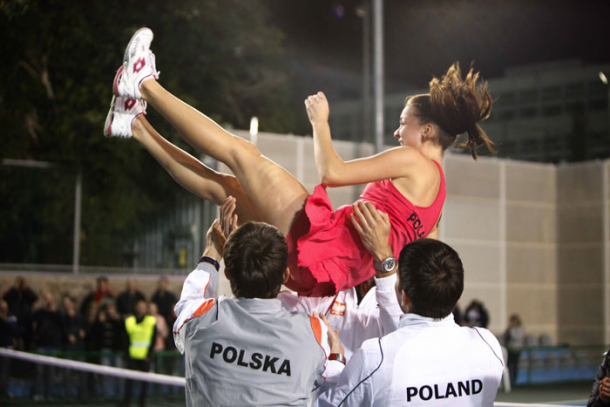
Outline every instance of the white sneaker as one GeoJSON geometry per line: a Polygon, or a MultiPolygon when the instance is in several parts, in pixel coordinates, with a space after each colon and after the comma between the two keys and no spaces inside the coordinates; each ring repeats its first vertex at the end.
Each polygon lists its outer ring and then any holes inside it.
{"type": "Polygon", "coordinates": [[[104,135],[108,137],[120,137],[129,138],[133,136],[131,125],[134,119],[141,114],[146,114],[146,101],[118,96],[113,96],[110,109],[105,122],[104,131],[104,135]]]}
{"type": "Polygon", "coordinates": [[[133,99],[142,99],[139,89],[142,82],[147,79],[152,78],[158,79],[160,73],[156,71],[155,62],[155,57],[150,49],[150,45],[153,39],[153,34],[151,30],[147,28],[140,28],[132,37],[125,50],[122,67],[118,70],[114,80],[113,90],[115,95],[127,97],[133,99]]]}

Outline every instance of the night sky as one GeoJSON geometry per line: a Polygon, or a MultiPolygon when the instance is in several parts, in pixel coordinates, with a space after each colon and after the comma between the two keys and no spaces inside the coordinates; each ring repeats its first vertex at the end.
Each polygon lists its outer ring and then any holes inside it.
{"type": "MultiPolygon", "coordinates": [[[[484,77],[491,78],[501,76],[507,67],[569,59],[580,59],[586,63],[610,62],[610,1],[568,1],[564,0],[546,1],[524,0],[507,1],[453,0],[385,0],[385,72],[387,81],[424,87],[432,75],[441,75],[453,61],[460,61],[465,68],[473,61],[484,77]]],[[[355,13],[362,0],[329,1],[325,0],[270,0],[271,19],[286,33],[285,44],[288,58],[294,59],[301,67],[319,65],[360,75],[362,71],[362,46],[363,20],[355,13]]],[[[316,82],[316,74],[302,80],[316,82]]]]}

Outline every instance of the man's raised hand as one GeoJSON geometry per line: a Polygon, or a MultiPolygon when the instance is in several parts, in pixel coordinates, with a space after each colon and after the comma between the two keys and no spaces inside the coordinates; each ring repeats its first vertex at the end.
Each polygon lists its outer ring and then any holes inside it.
{"type": "Polygon", "coordinates": [[[372,255],[375,262],[380,263],[387,258],[393,256],[392,250],[389,244],[389,238],[391,227],[388,215],[378,210],[369,202],[358,201],[352,205],[354,212],[351,216],[351,220],[354,227],[358,233],[364,246],[372,255]]]}
{"type": "Polygon", "coordinates": [[[318,317],[322,320],[327,327],[328,331],[327,338],[331,353],[335,353],[339,354],[344,355],[345,351],[340,339],[338,330],[333,329],[329,322],[324,314],[320,314],[316,311],[314,311],[312,316],[318,317]]]}
{"type": "Polygon", "coordinates": [[[220,222],[221,228],[223,233],[226,238],[237,228],[238,224],[238,216],[234,213],[236,206],[236,200],[233,196],[228,196],[220,207],[220,222]]]}

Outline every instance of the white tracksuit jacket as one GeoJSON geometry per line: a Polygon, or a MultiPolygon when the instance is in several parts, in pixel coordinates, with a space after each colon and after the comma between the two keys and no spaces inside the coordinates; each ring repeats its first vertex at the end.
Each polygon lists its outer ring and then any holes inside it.
{"type": "Polygon", "coordinates": [[[341,374],[338,385],[330,388],[318,400],[318,406],[452,406],[458,407],[475,406],[493,406],[504,368],[501,348],[495,336],[486,329],[461,327],[455,324],[452,314],[440,321],[413,314],[406,314],[401,317],[398,330],[380,339],[368,339],[353,356],[341,374]]]}
{"type": "MultiPolygon", "coordinates": [[[[311,315],[315,310],[320,315],[326,316],[332,328],[338,330],[341,341],[345,349],[345,357],[349,361],[355,351],[360,348],[365,340],[382,336],[394,331],[397,329],[400,317],[403,313],[398,304],[395,291],[397,276],[394,274],[383,278],[375,278],[376,285],[365,295],[359,305],[357,301],[357,296],[355,288],[339,292],[336,296],[326,297],[298,297],[295,293],[284,291],[279,294],[278,298],[287,310],[304,312],[311,315]]],[[[332,381],[330,375],[327,380],[332,381]]]]}
{"type": "Polygon", "coordinates": [[[336,361],[326,361],[329,353],[326,325],[318,318],[297,312],[286,311],[278,299],[216,298],[218,277],[218,271],[211,265],[203,261],[188,277],[184,284],[180,299],[175,308],[177,319],[174,325],[174,338],[178,350],[185,355],[187,391],[187,406],[244,406],[248,405],[267,406],[307,405],[313,401],[314,383],[322,384],[325,367],[341,371],[343,365],[336,361]]]}

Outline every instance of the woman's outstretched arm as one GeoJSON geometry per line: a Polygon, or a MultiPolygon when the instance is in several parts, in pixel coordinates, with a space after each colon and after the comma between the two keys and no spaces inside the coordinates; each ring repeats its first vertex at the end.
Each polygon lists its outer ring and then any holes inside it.
{"type": "Polygon", "coordinates": [[[324,93],[318,92],[317,94],[309,96],[305,101],[306,108],[313,130],[315,160],[321,183],[329,186],[331,175],[336,168],[344,164],[343,160],[339,156],[336,152],[332,143],[330,129],[328,122],[329,114],[329,105],[324,93]]]}
{"type": "Polygon", "coordinates": [[[329,115],[329,107],[327,99],[321,91],[315,95],[310,96],[305,101],[308,116],[313,128],[314,148],[315,160],[321,183],[330,187],[360,184],[382,180],[409,176],[414,174],[416,166],[428,160],[415,149],[408,147],[402,147],[391,149],[369,157],[344,162],[333,147],[328,119],[329,115]]]}

